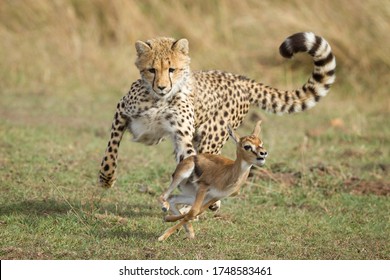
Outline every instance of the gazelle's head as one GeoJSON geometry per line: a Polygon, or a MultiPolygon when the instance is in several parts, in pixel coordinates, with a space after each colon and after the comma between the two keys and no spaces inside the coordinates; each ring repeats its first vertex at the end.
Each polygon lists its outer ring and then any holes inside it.
{"type": "Polygon", "coordinates": [[[260,137],[261,127],[261,120],[256,123],[256,124],[251,135],[242,137],[241,138],[232,130],[230,126],[228,126],[228,131],[230,136],[236,144],[237,148],[237,157],[241,157],[245,161],[250,164],[261,166],[265,164],[265,160],[268,154],[266,150],[263,146],[263,142],[260,137]]]}

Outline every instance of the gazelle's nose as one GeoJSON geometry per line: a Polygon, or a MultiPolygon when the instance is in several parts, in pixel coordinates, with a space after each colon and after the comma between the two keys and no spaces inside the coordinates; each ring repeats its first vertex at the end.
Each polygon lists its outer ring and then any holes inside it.
{"type": "Polygon", "coordinates": [[[266,157],[267,157],[268,154],[267,151],[261,151],[260,154],[261,156],[266,157]]]}

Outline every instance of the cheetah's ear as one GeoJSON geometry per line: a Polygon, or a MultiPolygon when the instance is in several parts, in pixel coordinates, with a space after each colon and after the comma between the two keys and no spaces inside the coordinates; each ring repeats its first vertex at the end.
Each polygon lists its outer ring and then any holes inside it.
{"type": "Polygon", "coordinates": [[[145,53],[146,52],[151,50],[151,45],[141,41],[138,41],[135,43],[135,47],[138,55],[139,56],[145,53]]]}
{"type": "Polygon", "coordinates": [[[178,51],[184,54],[184,55],[188,55],[189,51],[189,43],[187,39],[180,39],[176,41],[175,41],[172,46],[172,50],[174,51],[178,51]]]}
{"type": "Polygon", "coordinates": [[[260,136],[261,129],[261,126],[262,120],[259,120],[256,124],[254,129],[252,133],[252,135],[256,135],[254,136],[258,137],[260,136]]]}
{"type": "Polygon", "coordinates": [[[237,145],[240,141],[240,136],[239,138],[238,134],[236,134],[230,125],[230,123],[227,127],[228,132],[231,138],[232,140],[233,138],[233,140],[237,145]]]}

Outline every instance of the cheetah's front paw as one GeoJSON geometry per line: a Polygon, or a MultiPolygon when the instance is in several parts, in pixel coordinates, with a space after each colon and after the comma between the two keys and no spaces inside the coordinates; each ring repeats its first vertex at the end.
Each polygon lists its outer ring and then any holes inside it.
{"type": "Polygon", "coordinates": [[[109,188],[113,187],[116,181],[116,177],[115,176],[113,177],[106,176],[102,173],[100,172],[98,180],[98,184],[100,187],[108,189],[109,188]]]}

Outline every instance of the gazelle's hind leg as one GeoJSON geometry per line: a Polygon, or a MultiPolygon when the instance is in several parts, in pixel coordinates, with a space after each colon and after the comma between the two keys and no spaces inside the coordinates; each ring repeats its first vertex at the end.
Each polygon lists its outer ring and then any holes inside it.
{"type": "Polygon", "coordinates": [[[165,212],[169,210],[170,206],[167,200],[170,195],[179,184],[190,177],[193,172],[195,165],[193,160],[193,156],[184,160],[178,164],[175,171],[172,176],[172,180],[170,185],[168,189],[159,197],[159,202],[160,202],[162,206],[162,210],[165,212]]]}
{"type": "MultiPolygon", "coordinates": [[[[186,215],[166,216],[166,221],[168,221],[173,222],[181,219],[181,221],[177,224],[171,227],[164,232],[158,239],[160,241],[164,241],[178,229],[182,226],[187,227],[185,226],[191,227],[190,231],[192,232],[192,236],[188,236],[189,238],[193,238],[195,237],[191,222],[191,214],[184,214],[186,215]]],[[[214,199],[210,199],[208,202],[202,205],[197,215],[201,214],[203,212],[218,200],[214,199]]]]}
{"type": "MultiPolygon", "coordinates": [[[[168,198],[168,202],[171,207],[170,209],[176,217],[183,216],[183,217],[188,213],[183,213],[178,209],[178,205],[186,204],[187,205],[192,205],[194,201],[195,197],[193,196],[189,196],[181,194],[179,195],[175,195],[171,196],[168,198]]],[[[188,238],[194,238],[194,232],[193,227],[191,223],[188,223],[183,225],[184,228],[186,232],[188,238]]]]}
{"type": "MultiPolygon", "coordinates": [[[[192,204],[192,208],[187,214],[168,216],[165,217],[165,221],[176,221],[182,218],[182,221],[176,225],[167,230],[158,240],[162,241],[169,237],[175,230],[186,224],[197,216],[202,208],[204,200],[206,196],[208,191],[207,186],[203,185],[199,185],[198,191],[197,191],[195,199],[192,204]]],[[[180,196],[176,196],[176,199],[172,198],[172,202],[175,206],[178,202],[182,203],[191,202],[188,198],[192,200],[195,198],[192,196],[186,196],[182,195],[180,196]]],[[[190,230],[190,238],[194,238],[194,233],[192,228],[188,230],[190,230]]]]}
{"type": "Polygon", "coordinates": [[[171,235],[178,229],[182,226],[184,226],[188,221],[184,219],[182,219],[179,223],[167,229],[158,239],[158,241],[163,241],[165,240],[171,235]]]}

